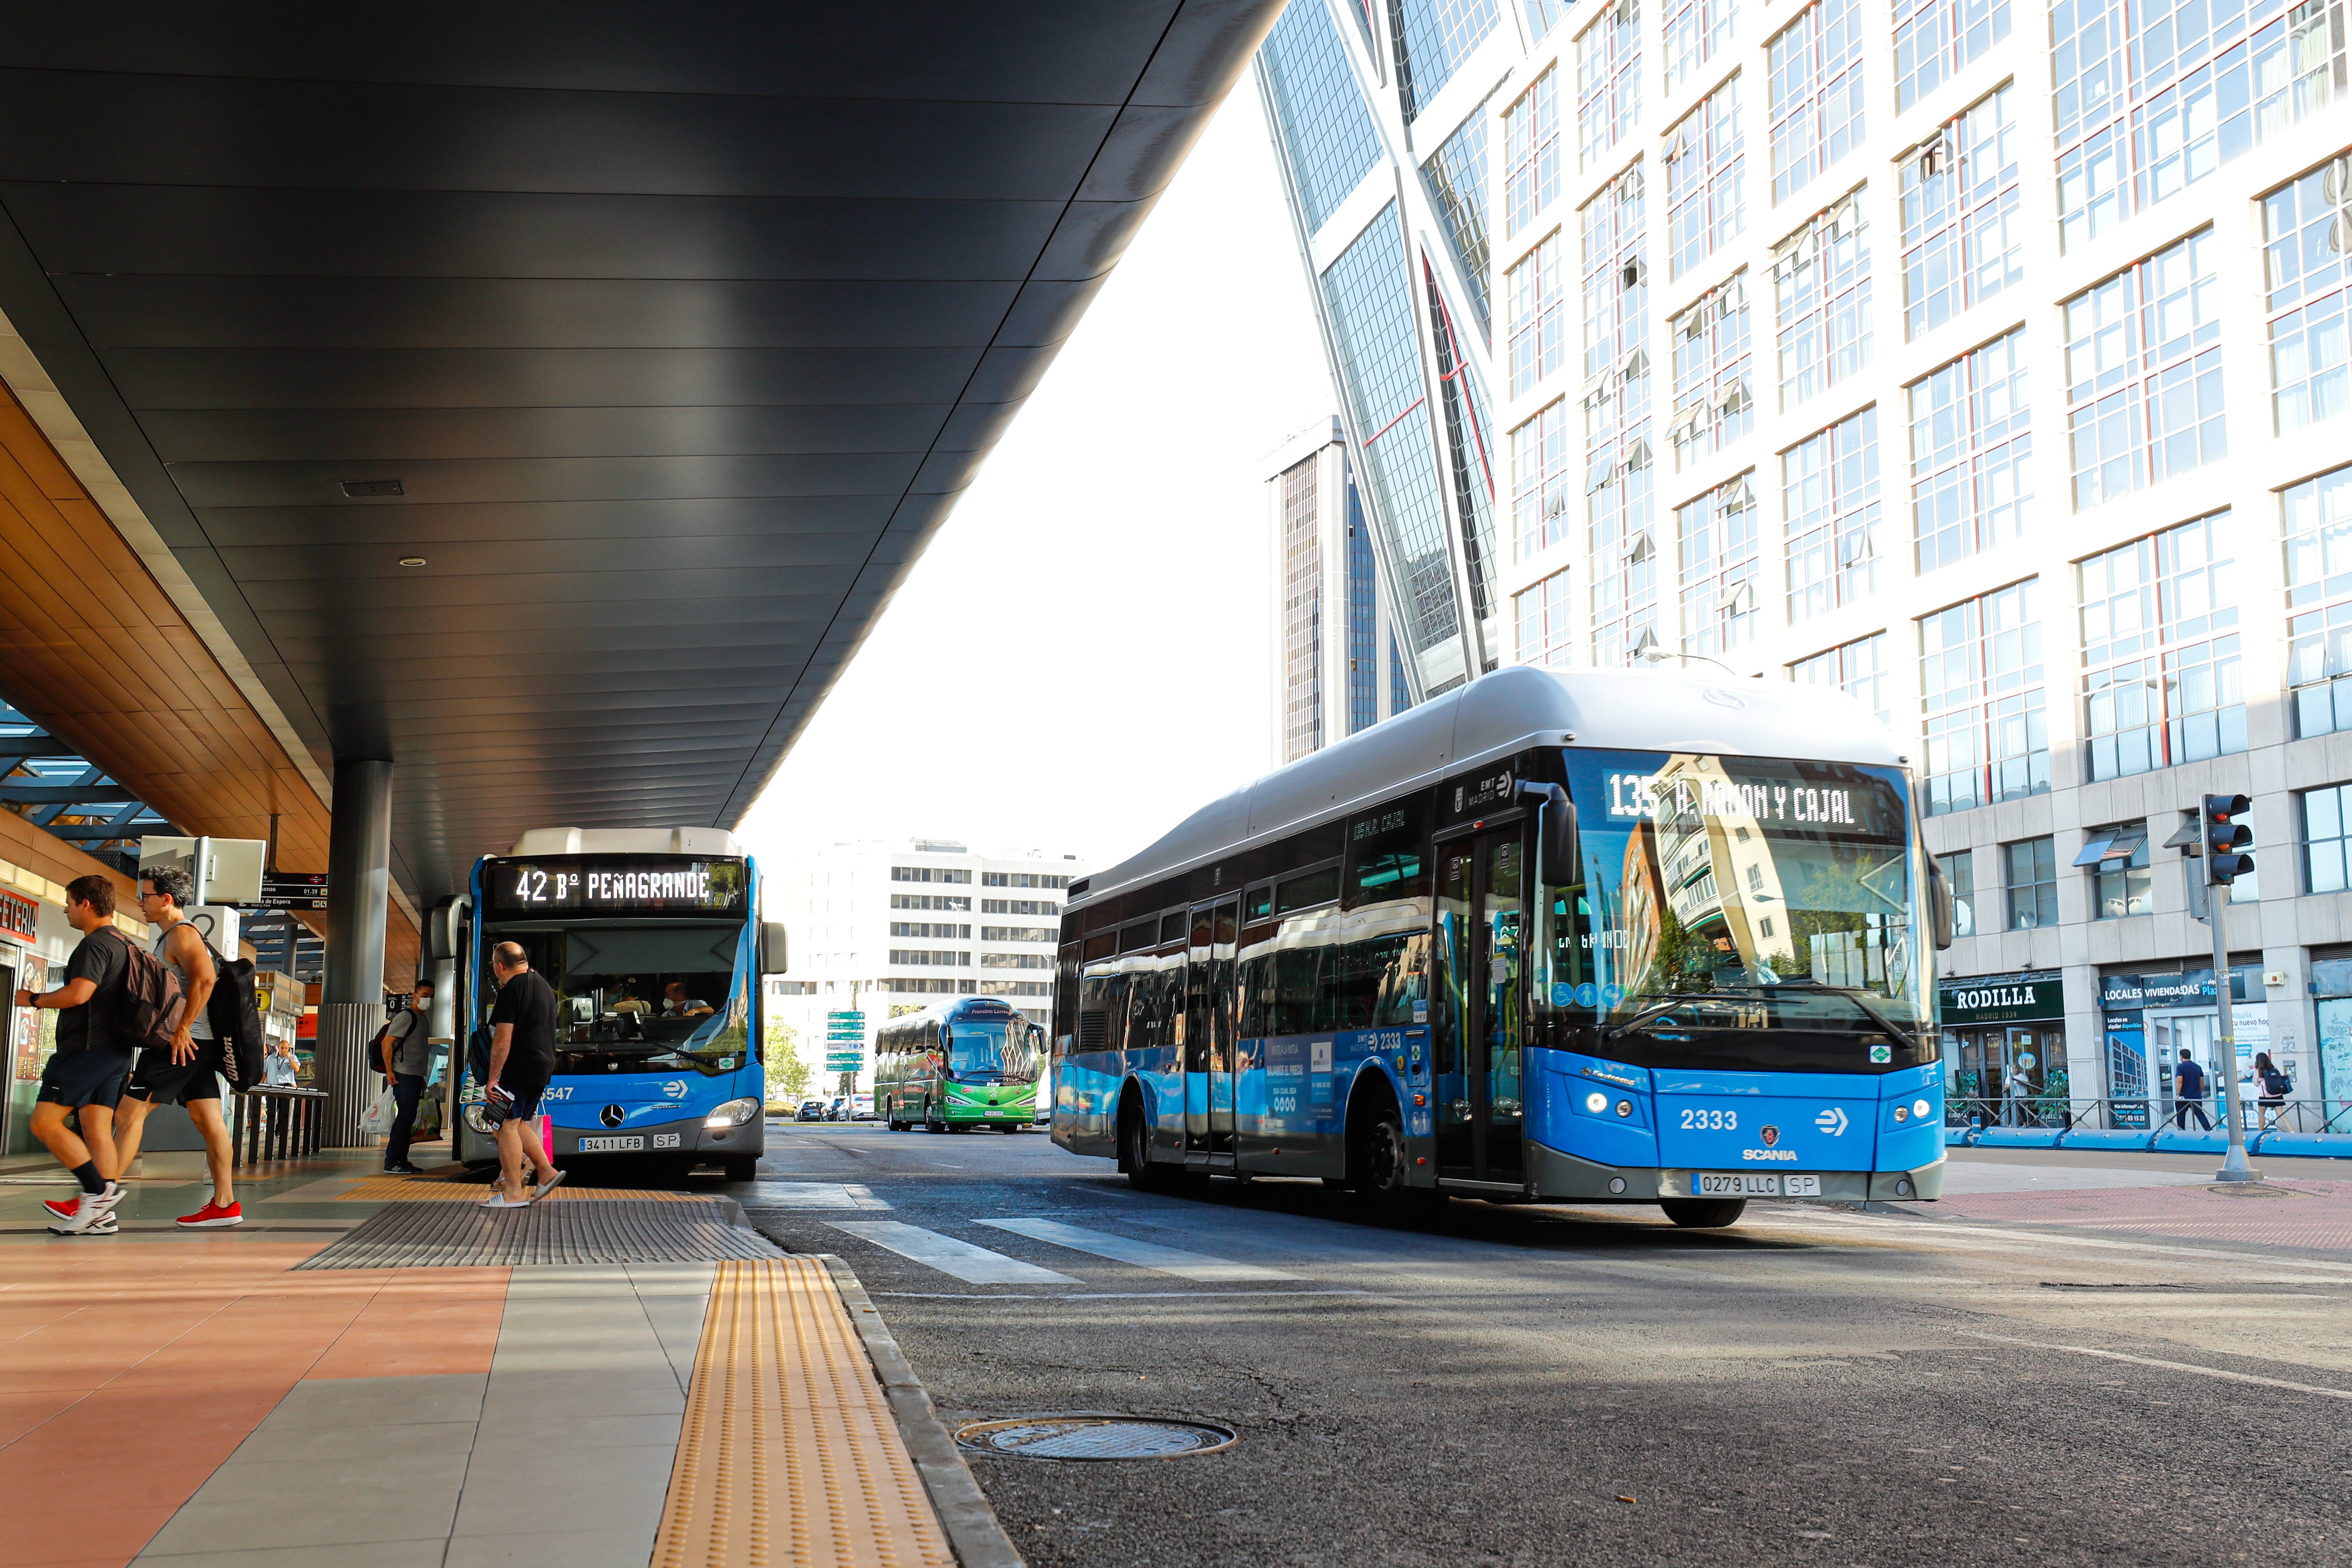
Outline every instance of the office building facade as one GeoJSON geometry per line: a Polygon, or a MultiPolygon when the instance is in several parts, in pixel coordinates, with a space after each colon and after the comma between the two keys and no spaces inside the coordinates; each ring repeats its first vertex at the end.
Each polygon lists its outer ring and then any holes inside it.
{"type": "Polygon", "coordinates": [[[839,1076],[822,1072],[828,1013],[854,1010],[865,1014],[866,1064],[858,1087],[870,1089],[873,1034],[887,1018],[959,996],[1000,996],[1043,1027],[1050,1025],[1061,907],[1070,881],[1093,868],[1079,857],[1031,850],[974,850],[958,841],[920,838],[835,844],[784,868],[770,917],[787,922],[792,948],[791,976],[769,982],[776,1016],[793,1031],[801,1053],[829,1089],[839,1076]]]}
{"type": "Polygon", "coordinates": [[[1276,449],[1267,484],[1276,637],[1272,665],[1273,765],[1280,766],[1370,727],[1411,705],[1403,653],[1362,500],[1339,419],[1303,431],[1276,449]]]}
{"type": "Polygon", "coordinates": [[[2161,1115],[2179,1050],[2210,1051],[2216,1020],[2210,941],[2165,841],[2202,792],[2250,793],[2262,875],[2230,910],[2237,1034],[2290,1068],[2303,1124],[2352,1127],[2352,478],[2346,313],[2352,298],[2352,129],[2341,0],[2231,0],[2196,9],[2159,0],[1634,0],[1568,8],[1546,0],[1293,0],[1255,69],[1379,542],[1415,623],[1424,689],[1496,661],[1609,666],[1681,657],[1768,679],[1832,683],[1871,705],[1904,741],[1927,805],[1928,842],[1964,892],[1966,933],[1943,962],[1952,1090],[1987,1114],[2161,1115]]]}

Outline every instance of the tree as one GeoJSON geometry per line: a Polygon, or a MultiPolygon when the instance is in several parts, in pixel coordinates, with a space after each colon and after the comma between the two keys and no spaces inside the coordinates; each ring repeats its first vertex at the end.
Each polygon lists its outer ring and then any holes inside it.
{"type": "Polygon", "coordinates": [[[783,1024],[769,1023],[763,1038],[766,1092],[767,1101],[795,1106],[808,1093],[811,1075],[808,1064],[800,1055],[793,1031],[783,1024]]]}

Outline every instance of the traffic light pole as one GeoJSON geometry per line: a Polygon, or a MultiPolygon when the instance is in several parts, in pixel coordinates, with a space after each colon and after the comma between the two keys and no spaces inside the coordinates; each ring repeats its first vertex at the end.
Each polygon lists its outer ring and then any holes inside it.
{"type": "Polygon", "coordinates": [[[2233,985],[2226,924],[2231,886],[2226,881],[2215,882],[2214,869],[2220,850],[2215,829],[2235,816],[2215,819],[2219,805],[2200,805],[2200,812],[2208,910],[2213,942],[2213,985],[2217,1009],[2215,1069],[2223,1080],[2223,1105],[2228,1140],[2225,1159],[2215,1179],[2224,1183],[2261,1182],[2262,1176],[2249,1165],[2244,1136],[2234,1031],[2233,985]]]}

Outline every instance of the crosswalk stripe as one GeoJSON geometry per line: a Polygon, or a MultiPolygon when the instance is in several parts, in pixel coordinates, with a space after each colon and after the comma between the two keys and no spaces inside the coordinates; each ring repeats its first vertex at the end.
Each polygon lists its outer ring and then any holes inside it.
{"type": "Polygon", "coordinates": [[[744,1206],[757,1208],[845,1209],[887,1210],[892,1206],[887,1202],[873,1196],[866,1185],[856,1184],[801,1183],[762,1181],[744,1206]]]}
{"type": "Polygon", "coordinates": [[[971,1284],[1078,1284],[1077,1279],[924,1228],[899,1222],[825,1222],[832,1227],[971,1284]]]}
{"type": "Polygon", "coordinates": [[[1198,1253],[1076,1226],[1045,1218],[981,1219],[980,1224],[1085,1253],[1194,1280],[1221,1282],[1297,1279],[1300,1276],[1264,1267],[1234,1262],[1198,1253]]]}

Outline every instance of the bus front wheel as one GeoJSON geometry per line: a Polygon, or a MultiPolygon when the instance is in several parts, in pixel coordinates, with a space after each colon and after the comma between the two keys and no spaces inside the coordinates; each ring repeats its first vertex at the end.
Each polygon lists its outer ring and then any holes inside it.
{"type": "Polygon", "coordinates": [[[1692,1228],[1719,1228],[1731,1226],[1740,1218],[1746,1205],[1744,1199],[1664,1199],[1660,1205],[1669,1219],[1677,1226],[1692,1228]]]}
{"type": "Polygon", "coordinates": [[[721,1163],[725,1179],[734,1183],[750,1182],[756,1179],[760,1158],[754,1155],[729,1157],[721,1163]]]}
{"type": "Polygon", "coordinates": [[[948,1131],[948,1125],[939,1113],[935,1104],[927,1101],[923,1110],[923,1126],[928,1132],[943,1133],[948,1131]]]}

